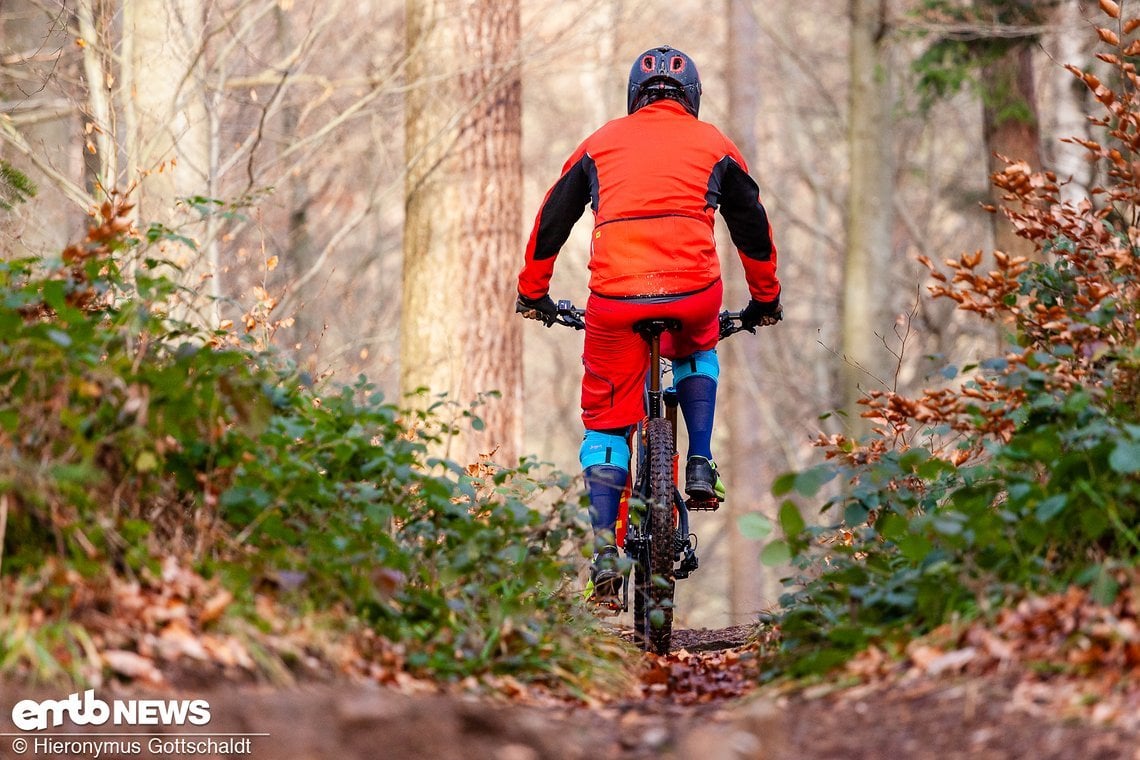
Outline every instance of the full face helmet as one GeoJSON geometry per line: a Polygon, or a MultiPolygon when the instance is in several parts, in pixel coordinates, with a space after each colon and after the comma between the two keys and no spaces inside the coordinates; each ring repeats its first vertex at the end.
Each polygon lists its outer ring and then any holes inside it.
{"type": "Polygon", "coordinates": [[[646,51],[639,56],[632,66],[629,79],[627,109],[630,114],[653,101],[662,98],[676,99],[695,117],[698,115],[702,86],[695,63],[684,53],[669,46],[661,46],[646,51]]]}

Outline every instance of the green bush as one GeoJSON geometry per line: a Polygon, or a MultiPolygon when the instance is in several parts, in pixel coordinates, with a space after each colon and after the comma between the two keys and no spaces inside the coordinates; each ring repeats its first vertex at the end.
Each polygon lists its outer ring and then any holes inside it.
{"type": "MultiPolygon", "coordinates": [[[[781,476],[772,489],[783,502],[780,522],[784,535],[764,548],[772,565],[790,561],[794,571],[775,621],[781,634],[773,669],[802,673],[828,669],[870,643],[924,633],[957,618],[984,615],[1029,593],[1046,593],[1075,583],[1087,587],[1096,601],[1107,604],[1118,595],[1117,579],[1140,559],[1140,254],[1134,221],[1140,214],[1140,195],[1130,157],[1140,150],[1140,110],[1135,92],[1122,84],[1111,90],[1096,74],[1069,68],[1106,112],[1089,120],[1103,130],[1096,140],[1080,140],[1106,181],[1087,201],[1063,203],[1057,178],[1014,163],[992,178],[1009,200],[1004,212],[1037,248],[1038,262],[993,252],[993,270],[979,274],[980,251],[948,262],[949,274],[923,259],[932,272],[934,296],[951,298],[963,309],[1007,327],[1011,339],[1005,355],[962,370],[947,366],[941,376],[950,382],[911,399],[895,393],[874,393],[864,400],[880,429],[862,442],[839,436],[822,441],[828,461],[808,471],[781,476]],[[823,504],[818,525],[802,518],[800,500],[814,499],[825,482],[834,482],[838,493],[823,504]]],[[[1109,52],[1098,54],[1119,84],[1136,77],[1129,53],[1139,43],[1108,34],[1109,52]]],[[[1140,22],[1132,19],[1121,28],[1133,34],[1140,22]]]]}
{"type": "MultiPolygon", "coordinates": [[[[982,462],[960,467],[921,448],[890,452],[865,464],[835,461],[819,466],[801,496],[813,497],[817,485],[833,477],[846,487],[822,506],[823,523],[807,525],[794,498],[786,498],[780,513],[784,536],[765,550],[793,559],[797,572],[785,581],[792,589],[780,601],[781,654],[774,667],[801,674],[829,668],[874,641],[925,633],[952,619],[988,613],[1031,590],[1041,593],[1076,584],[1090,586],[1096,600],[1106,604],[1117,596],[1116,571],[1140,559],[1140,426],[1113,418],[1082,389],[1066,394],[1043,393],[1029,397],[1024,420],[1008,443],[991,446],[982,462]]],[[[797,474],[777,480],[773,491],[785,498],[793,491],[797,474]]]]}
{"type": "MultiPolygon", "coordinates": [[[[430,412],[408,412],[384,401],[364,378],[349,386],[318,384],[230,331],[205,329],[174,317],[174,294],[184,303],[195,295],[179,290],[130,229],[125,208],[108,205],[84,244],[68,247],[60,261],[0,261],[0,497],[6,506],[0,561],[4,576],[35,576],[46,563],[62,562],[96,585],[111,575],[161,577],[160,562],[169,556],[225,583],[252,617],[254,593],[270,593],[296,614],[338,619],[346,629],[363,623],[402,647],[412,669],[445,678],[492,672],[539,678],[589,671],[601,659],[587,641],[594,625],[567,589],[584,529],[568,478],[528,459],[512,469],[485,464],[467,468],[429,457],[430,444],[451,432],[430,412]]],[[[23,598],[57,620],[68,618],[68,596],[51,590],[23,598]]]]}

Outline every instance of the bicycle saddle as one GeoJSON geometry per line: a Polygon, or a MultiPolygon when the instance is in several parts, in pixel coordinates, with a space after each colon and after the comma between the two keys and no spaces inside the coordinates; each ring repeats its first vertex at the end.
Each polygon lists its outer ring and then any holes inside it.
{"type": "Polygon", "coordinates": [[[640,335],[647,338],[654,336],[660,336],[663,332],[670,331],[679,331],[682,326],[680,320],[673,318],[653,318],[638,321],[633,324],[633,330],[640,335]]]}

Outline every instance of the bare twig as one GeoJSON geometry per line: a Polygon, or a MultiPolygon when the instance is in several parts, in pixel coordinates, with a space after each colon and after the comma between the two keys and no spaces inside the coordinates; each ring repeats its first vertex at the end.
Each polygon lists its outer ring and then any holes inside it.
{"type": "Polygon", "coordinates": [[[892,392],[898,392],[899,378],[902,371],[907,345],[913,332],[913,323],[919,311],[921,300],[921,295],[916,285],[916,293],[913,307],[905,316],[906,331],[900,334],[898,323],[894,327],[894,333],[899,342],[899,347],[897,351],[891,348],[887,342],[885,336],[878,336],[886,349],[896,360],[896,366],[893,375],[893,384],[891,388],[892,392]]]}
{"type": "Polygon", "coordinates": [[[13,126],[11,118],[0,115],[0,141],[9,145],[30,162],[56,185],[64,195],[86,213],[94,204],[94,199],[81,187],[63,174],[43,158],[42,152],[34,150],[19,131],[13,126]]]}
{"type": "MultiPolygon", "coordinates": [[[[889,389],[891,387],[886,381],[869,370],[857,361],[852,359],[845,354],[842,354],[826,344],[821,339],[817,339],[817,344],[821,346],[826,351],[836,358],[841,360],[846,365],[852,367],[873,380],[884,388],[889,389]]],[[[882,337],[876,333],[876,337],[882,337]]]]}

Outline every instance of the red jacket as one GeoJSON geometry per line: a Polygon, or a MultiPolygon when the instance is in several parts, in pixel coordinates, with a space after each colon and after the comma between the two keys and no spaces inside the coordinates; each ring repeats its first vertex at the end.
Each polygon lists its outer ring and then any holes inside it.
{"type": "Polygon", "coordinates": [[[777,252],[759,192],[736,146],[713,125],[696,119],[674,100],[658,100],[627,116],[609,122],[585,140],[565,164],[562,174],[543,201],[527,246],[525,264],[519,275],[519,294],[534,299],[547,294],[555,259],[588,202],[595,217],[589,266],[591,293],[616,298],[687,293],[703,289],[721,277],[713,231],[714,211],[719,207],[742,260],[752,298],[767,303],[779,296],[780,285],[776,275],[777,252]]]}

